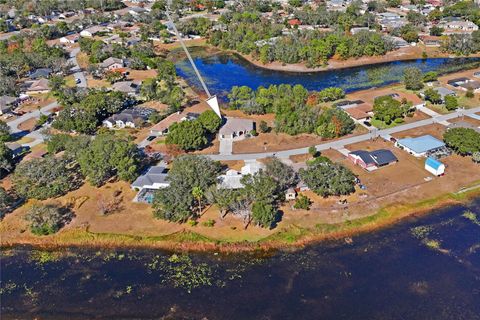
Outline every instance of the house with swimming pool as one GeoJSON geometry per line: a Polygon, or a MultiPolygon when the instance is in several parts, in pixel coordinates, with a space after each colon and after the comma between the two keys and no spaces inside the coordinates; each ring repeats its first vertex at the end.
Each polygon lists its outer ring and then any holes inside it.
{"type": "Polygon", "coordinates": [[[167,169],[163,166],[154,166],[149,168],[147,172],[146,172],[140,176],[131,184],[131,188],[138,192],[133,201],[136,202],[149,203],[150,205],[153,201],[154,192],[160,189],[168,187],[170,183],[167,178],[168,174],[167,169]]]}

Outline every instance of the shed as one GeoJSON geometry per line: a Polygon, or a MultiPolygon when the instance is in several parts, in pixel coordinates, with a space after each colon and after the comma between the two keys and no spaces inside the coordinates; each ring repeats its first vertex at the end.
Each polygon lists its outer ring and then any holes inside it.
{"type": "Polygon", "coordinates": [[[425,169],[429,172],[436,176],[439,176],[444,174],[445,170],[445,165],[439,161],[430,157],[428,157],[425,162],[425,169]]]}

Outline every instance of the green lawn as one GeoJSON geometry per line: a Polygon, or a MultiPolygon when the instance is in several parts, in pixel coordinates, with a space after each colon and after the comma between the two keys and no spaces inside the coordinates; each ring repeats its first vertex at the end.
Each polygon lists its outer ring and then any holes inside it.
{"type": "Polygon", "coordinates": [[[388,125],[383,121],[376,119],[372,119],[370,122],[373,126],[379,129],[382,129],[391,128],[404,123],[405,122],[400,123],[392,122],[389,124],[388,125]]]}

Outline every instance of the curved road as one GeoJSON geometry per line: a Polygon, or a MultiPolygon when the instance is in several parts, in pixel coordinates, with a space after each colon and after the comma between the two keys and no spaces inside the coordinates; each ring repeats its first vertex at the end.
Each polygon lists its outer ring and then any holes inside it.
{"type": "MultiPolygon", "coordinates": [[[[45,106],[38,110],[33,111],[23,115],[7,123],[10,128],[10,133],[13,135],[19,136],[21,137],[23,133],[18,127],[21,123],[33,118],[39,118],[41,114],[49,115],[54,108],[58,107],[58,103],[55,101],[45,106]]],[[[72,64],[73,66],[71,70],[74,74],[75,79],[80,79],[80,83],[76,84],[78,88],[87,88],[87,84],[85,76],[78,63],[77,59],[77,55],[80,51],[80,48],[74,48],[70,53],[70,57],[68,62],[72,64]]],[[[27,143],[23,143],[22,146],[32,147],[41,143],[44,141],[44,136],[39,132],[43,129],[41,128],[38,129],[22,136],[24,136],[35,140],[31,142],[27,143]]]]}
{"type": "MultiPolygon", "coordinates": [[[[320,144],[315,146],[318,151],[321,151],[331,149],[340,149],[347,145],[369,140],[370,139],[380,136],[386,136],[403,131],[437,123],[445,124],[446,121],[465,115],[474,118],[476,117],[475,113],[480,112],[480,107],[466,110],[460,109],[452,113],[444,115],[440,115],[432,118],[381,130],[373,130],[366,134],[346,138],[320,144]]],[[[293,149],[275,152],[269,152],[245,154],[241,154],[221,155],[223,154],[207,155],[214,160],[243,160],[260,159],[274,156],[280,158],[287,158],[294,155],[304,154],[308,153],[308,147],[293,149]]]]}

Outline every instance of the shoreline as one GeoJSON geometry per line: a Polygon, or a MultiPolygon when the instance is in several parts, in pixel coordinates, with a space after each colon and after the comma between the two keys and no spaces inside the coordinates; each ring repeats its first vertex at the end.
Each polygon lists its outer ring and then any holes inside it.
{"type": "MultiPolygon", "coordinates": [[[[289,73],[315,73],[338,70],[353,68],[358,67],[388,63],[399,61],[409,61],[429,59],[480,58],[480,53],[473,54],[468,56],[459,56],[452,54],[435,52],[429,55],[425,59],[422,55],[423,51],[411,53],[420,47],[411,47],[398,49],[394,51],[389,52],[385,55],[381,56],[363,56],[357,59],[351,58],[345,60],[329,59],[327,66],[322,67],[308,68],[304,62],[283,65],[282,63],[276,61],[264,64],[258,60],[253,58],[251,54],[247,55],[241,53],[235,50],[223,49],[213,46],[205,42],[206,43],[197,43],[186,47],[193,48],[201,48],[209,50],[215,53],[233,54],[254,66],[265,70],[286,72],[289,73]]],[[[180,52],[178,48],[169,50],[169,54],[180,52]]]]}
{"type": "Polygon", "coordinates": [[[21,246],[28,246],[34,249],[51,250],[74,248],[105,249],[144,249],[183,252],[202,252],[209,253],[216,252],[225,253],[266,252],[280,250],[299,250],[307,246],[327,241],[344,239],[387,228],[409,217],[419,217],[449,206],[461,205],[469,202],[480,195],[480,185],[478,184],[467,191],[461,191],[454,193],[448,193],[411,204],[395,204],[380,209],[373,214],[354,220],[348,220],[338,224],[318,224],[308,229],[290,225],[269,236],[253,242],[242,241],[236,242],[228,242],[212,239],[197,233],[183,230],[175,233],[163,236],[136,236],[124,234],[100,233],[92,233],[87,229],[70,229],[51,236],[3,242],[0,243],[0,249],[6,250],[21,246]]]}

